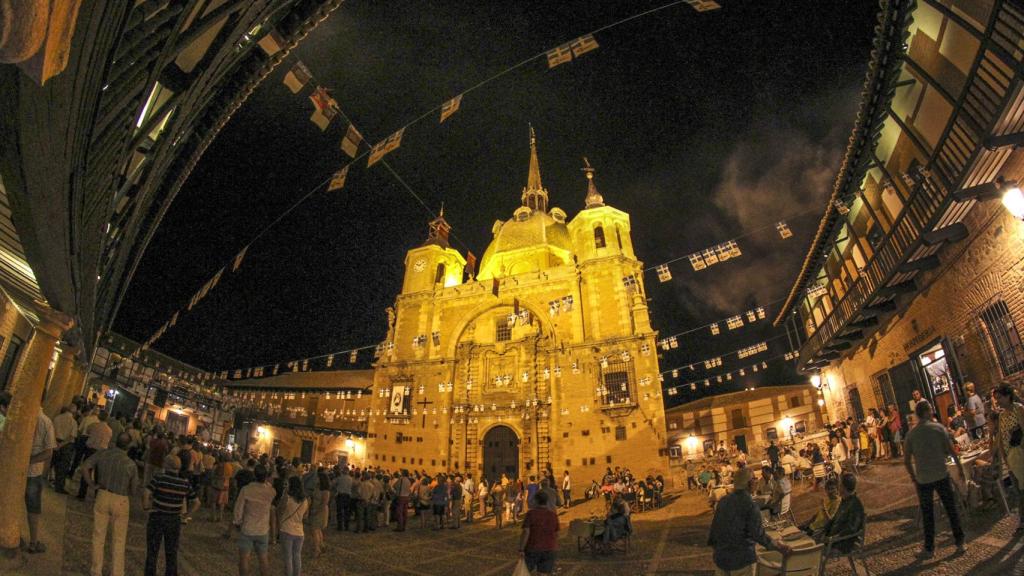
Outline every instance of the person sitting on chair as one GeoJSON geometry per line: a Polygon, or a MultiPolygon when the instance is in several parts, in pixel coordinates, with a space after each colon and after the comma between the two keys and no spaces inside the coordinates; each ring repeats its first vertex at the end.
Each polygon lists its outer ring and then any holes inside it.
{"type": "Polygon", "coordinates": [[[831,549],[844,554],[848,553],[861,544],[862,535],[865,525],[866,514],[863,505],[856,493],[857,477],[850,473],[843,473],[840,478],[840,489],[841,501],[835,514],[825,525],[821,532],[820,541],[832,540],[837,542],[831,549]],[[854,535],[861,532],[861,538],[850,538],[854,535]]]}
{"type": "Polygon", "coordinates": [[[607,551],[612,543],[619,541],[632,534],[632,526],[625,502],[618,498],[613,504],[609,513],[605,520],[604,529],[602,536],[603,547],[607,551]]]}
{"type": "Polygon", "coordinates": [[[828,521],[834,517],[838,509],[840,502],[838,482],[834,479],[828,479],[825,484],[825,489],[826,495],[822,498],[821,503],[814,517],[806,523],[800,526],[800,529],[810,536],[817,539],[820,535],[828,521]]]}

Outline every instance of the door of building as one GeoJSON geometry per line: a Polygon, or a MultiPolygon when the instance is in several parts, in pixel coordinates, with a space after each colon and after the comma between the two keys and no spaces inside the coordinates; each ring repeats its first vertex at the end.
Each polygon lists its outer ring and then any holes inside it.
{"type": "Polygon", "coordinates": [[[169,410],[166,415],[166,426],[168,430],[178,436],[188,434],[189,417],[184,414],[180,414],[169,410]]]}
{"type": "Polygon", "coordinates": [[[506,426],[499,425],[489,430],[483,438],[483,456],[484,474],[489,482],[500,480],[502,473],[510,479],[518,478],[519,456],[519,438],[513,430],[506,426]]]}
{"type": "Polygon", "coordinates": [[[931,399],[935,408],[937,421],[944,423],[952,415],[959,403],[959,391],[960,379],[954,363],[950,362],[949,349],[944,345],[944,341],[939,341],[924,349],[919,351],[914,355],[913,359],[920,368],[920,373],[925,383],[925,397],[931,399]]]}
{"type": "Polygon", "coordinates": [[[734,436],[734,442],[736,445],[738,450],[746,454],[749,454],[749,452],[744,434],[739,434],[734,436]]]}
{"type": "Polygon", "coordinates": [[[889,376],[899,413],[904,416],[903,421],[905,427],[907,422],[906,417],[910,412],[909,403],[912,397],[912,390],[921,390],[916,369],[913,360],[909,360],[896,366],[889,370],[889,376]]]}
{"type": "Polygon", "coordinates": [[[302,463],[310,464],[313,460],[314,447],[314,443],[312,440],[302,439],[300,459],[302,463]]]}

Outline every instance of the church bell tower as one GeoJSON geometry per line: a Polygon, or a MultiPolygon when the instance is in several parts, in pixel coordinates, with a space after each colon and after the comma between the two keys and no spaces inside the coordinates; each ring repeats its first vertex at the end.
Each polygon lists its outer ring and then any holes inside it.
{"type": "Polygon", "coordinates": [[[406,294],[437,289],[455,285],[462,284],[466,261],[462,255],[450,246],[449,241],[450,226],[445,219],[443,208],[440,215],[429,223],[428,236],[423,245],[408,251],[405,261],[405,276],[402,293],[406,294]]]}

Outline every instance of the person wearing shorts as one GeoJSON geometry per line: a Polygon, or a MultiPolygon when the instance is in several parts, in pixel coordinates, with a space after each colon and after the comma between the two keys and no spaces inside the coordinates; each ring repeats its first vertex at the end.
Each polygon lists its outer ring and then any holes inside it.
{"type": "Polygon", "coordinates": [[[559,525],[558,517],[556,512],[547,507],[549,492],[541,491],[534,496],[537,507],[528,511],[524,517],[522,533],[519,543],[519,550],[529,570],[542,575],[549,575],[554,573],[559,525]]]}
{"type": "Polygon", "coordinates": [[[269,576],[269,566],[268,551],[270,531],[270,516],[273,502],[276,495],[274,488],[267,483],[269,473],[265,466],[257,465],[253,471],[255,480],[240,490],[234,506],[234,517],[233,526],[239,530],[237,545],[239,549],[239,576],[249,576],[251,556],[255,552],[259,566],[259,573],[263,576],[269,576]]]}

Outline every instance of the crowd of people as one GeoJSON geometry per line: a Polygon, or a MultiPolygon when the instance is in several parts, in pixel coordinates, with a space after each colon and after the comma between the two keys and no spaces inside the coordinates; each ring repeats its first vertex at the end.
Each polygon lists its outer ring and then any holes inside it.
{"type": "Polygon", "coordinates": [[[966,552],[966,536],[962,524],[961,504],[973,490],[980,489],[982,502],[993,498],[1004,478],[1004,469],[1009,472],[1009,491],[1015,494],[1019,506],[1017,534],[1024,533],[1024,407],[1015,388],[1006,382],[994,388],[986,401],[979,397],[973,383],[966,383],[964,401],[950,409],[944,420],[939,417],[934,406],[915,389],[904,413],[891,404],[884,415],[871,408],[862,422],[852,417],[828,426],[827,446],[812,442],[795,452],[769,445],[760,480],[746,464],[745,458],[737,458],[723,447],[700,464],[691,461],[686,464],[689,489],[698,489],[731,483],[731,491],[715,503],[715,513],[709,538],[719,573],[752,574],[757,561],[755,544],[787,554],[792,551],[785,541],[769,539],[764,526],[779,514],[781,498],[788,497],[789,479],[798,480],[807,473],[813,480],[813,489],[825,488],[812,516],[799,523],[798,528],[817,542],[828,542],[831,550],[844,555],[862,544],[867,519],[856,489],[861,468],[875,460],[901,459],[918,496],[923,539],[918,558],[925,560],[934,557],[936,533],[934,498],[936,493],[946,513],[957,555],[966,552]],[[971,449],[976,459],[968,472],[959,455],[971,449]],[[950,472],[959,474],[959,484],[950,472]],[[987,452],[987,458],[976,457],[987,452]]]}
{"type": "MultiPolygon", "coordinates": [[[[219,524],[223,538],[236,540],[239,575],[269,575],[268,547],[279,544],[286,576],[301,575],[303,552],[308,535],[307,557],[323,554],[325,530],[367,533],[382,529],[405,530],[412,515],[422,529],[459,529],[463,524],[491,520],[498,529],[513,523],[523,529],[519,549],[526,564],[544,575],[552,570],[559,524],[557,510],[571,505],[574,485],[567,470],[559,478],[550,467],[523,479],[503,475],[490,481],[471,473],[429,474],[425,471],[340,465],[314,466],[267,455],[244,455],[166,430],[163,424],[117,417],[78,396],[52,420],[40,411],[33,440],[25,496],[30,537],[22,544],[27,553],[44,553],[47,545],[39,539],[43,492],[49,481],[55,492],[93,501],[92,574],[102,575],[109,543],[110,575],[123,576],[129,512],[138,501],[147,514],[145,574],[154,576],[162,549],[166,575],[175,575],[182,527],[195,519],[219,524]]],[[[769,444],[758,476],[742,451],[721,444],[700,463],[686,461],[687,485],[691,490],[730,486],[731,491],[713,502],[715,514],[709,539],[719,569],[734,570],[751,558],[753,542],[788,553],[785,542],[772,541],[764,534],[764,520],[781,518],[788,510],[794,483],[806,478],[823,493],[813,515],[798,527],[817,541],[842,541],[846,547],[857,546],[866,520],[856,489],[859,471],[871,461],[902,458],[919,495],[924,541],[920,556],[927,558],[935,552],[934,493],[944,507],[958,552],[964,551],[965,539],[951,469],[992,497],[1006,467],[1024,519],[1024,500],[1019,493],[1024,477],[1024,408],[1010,384],[997,386],[985,402],[968,383],[966,400],[941,423],[932,404],[915,391],[905,415],[891,405],[885,416],[871,408],[862,422],[851,417],[828,426],[827,442],[805,442],[801,447],[769,444]],[[969,474],[958,457],[962,450],[989,446],[987,459],[978,458],[969,474]]],[[[662,504],[665,481],[661,476],[635,477],[628,469],[608,468],[601,480],[593,479],[582,495],[584,499],[604,498],[606,517],[601,527],[605,539],[629,535],[631,513],[662,504]]],[[[0,430],[9,398],[0,392],[0,430]]]]}
{"type": "MultiPolygon", "coordinates": [[[[197,520],[221,524],[223,537],[237,542],[239,575],[270,575],[268,547],[280,544],[285,576],[301,575],[304,544],[308,536],[313,558],[323,553],[325,531],[332,525],[339,531],[362,533],[383,529],[406,530],[410,514],[418,517],[421,528],[459,529],[462,524],[492,519],[498,528],[514,523],[523,528],[523,558],[541,573],[553,562],[553,548],[548,547],[558,528],[557,509],[571,506],[573,487],[568,470],[558,479],[551,468],[521,480],[504,474],[491,482],[468,473],[444,474],[341,465],[314,466],[278,457],[242,454],[167,430],[163,423],[114,416],[94,403],[78,397],[51,420],[40,410],[33,444],[25,497],[31,536],[22,544],[27,553],[44,553],[47,547],[39,538],[44,487],[49,483],[55,492],[93,502],[92,575],[101,576],[108,557],[111,576],[123,576],[130,509],[138,504],[147,513],[145,575],[154,576],[162,549],[166,576],[177,575],[178,553],[183,526],[197,520]]],[[[664,479],[635,480],[629,472],[610,474],[605,478],[610,502],[645,493],[653,501],[655,485],[659,500],[664,479]]],[[[0,393],[0,430],[10,397],[0,393]]]]}

